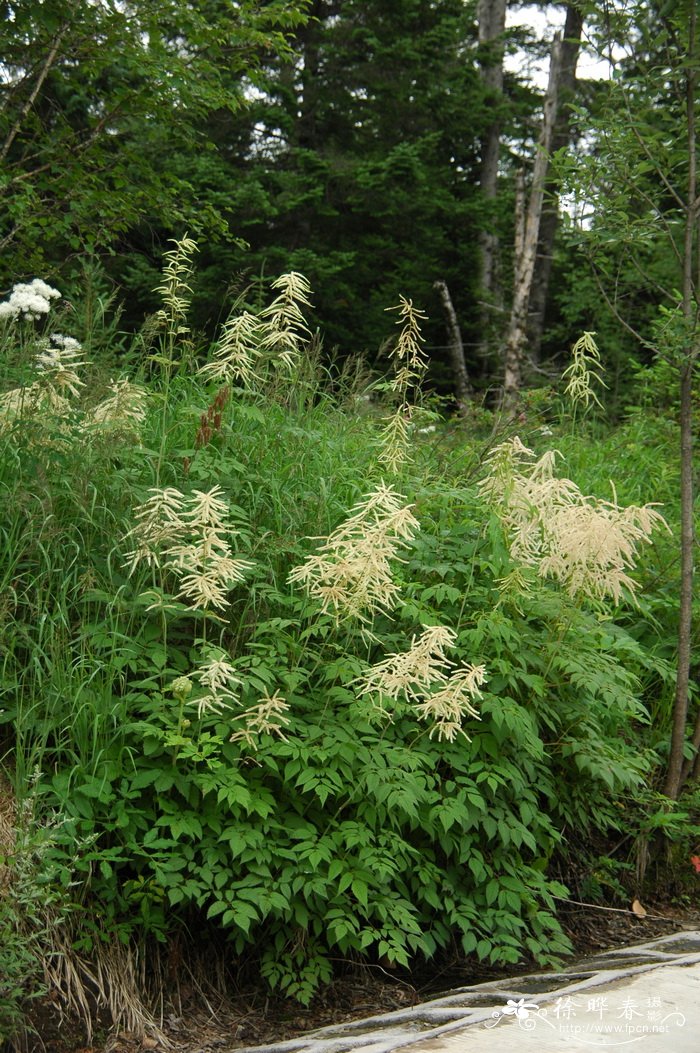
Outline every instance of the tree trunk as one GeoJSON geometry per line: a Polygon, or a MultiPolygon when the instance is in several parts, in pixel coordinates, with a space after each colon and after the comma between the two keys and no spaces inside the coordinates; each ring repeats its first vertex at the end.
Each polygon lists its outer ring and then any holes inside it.
{"type": "MultiPolygon", "coordinates": [[[[549,289],[555,239],[560,219],[557,181],[551,178],[547,181],[539,231],[539,241],[529,303],[528,336],[529,352],[534,361],[538,361],[543,331],[549,289]]],[[[557,90],[558,106],[552,137],[551,154],[569,145],[571,138],[571,104],[576,92],[576,69],[579,53],[584,19],[582,9],[575,3],[570,2],[567,6],[563,40],[561,46],[561,64],[559,82],[557,90]]]]}
{"type": "MultiPolygon", "coordinates": [[[[528,309],[534,273],[541,216],[554,127],[557,111],[557,90],[559,82],[561,59],[561,38],[557,33],[553,40],[550,64],[548,90],[545,98],[543,122],[533,168],[532,181],[523,231],[516,239],[520,244],[520,251],[516,252],[513,297],[509,325],[505,343],[502,407],[508,412],[513,412],[522,386],[523,365],[527,336],[528,309]]],[[[521,226],[516,218],[516,230],[521,226]]]]}
{"type": "Polygon", "coordinates": [[[480,188],[485,212],[485,226],[480,235],[480,275],[481,321],[480,330],[483,335],[479,351],[486,356],[490,349],[489,333],[493,330],[493,314],[500,311],[502,300],[499,278],[500,245],[494,223],[493,206],[497,198],[497,186],[501,133],[500,107],[503,93],[503,59],[504,51],[503,36],[505,29],[507,0],[478,0],[477,11],[479,45],[482,49],[481,78],[485,91],[487,105],[496,111],[493,120],[484,133],[481,144],[480,188]]]}
{"type": "Polygon", "coordinates": [[[681,557],[677,670],[670,755],[665,790],[666,796],[676,799],[692,767],[692,762],[684,764],[683,752],[687,719],[690,664],[691,656],[694,528],[693,519],[693,445],[692,422],[692,391],[693,361],[691,357],[681,372],[681,409],[680,416],[681,452],[681,557]]]}
{"type": "Polygon", "coordinates": [[[688,148],[688,181],[683,256],[682,310],[687,330],[693,333],[693,345],[689,347],[681,369],[680,385],[681,505],[681,570],[679,612],[677,671],[669,762],[664,792],[670,798],[677,799],[692,767],[684,764],[683,755],[687,720],[691,653],[694,535],[693,428],[693,407],[692,402],[693,370],[698,349],[696,303],[697,290],[694,286],[698,213],[700,209],[698,198],[695,97],[698,78],[695,57],[697,11],[694,3],[691,7],[686,73],[686,124],[688,148]]]}
{"type": "Polygon", "coordinates": [[[467,371],[462,338],[457,318],[447,285],[443,280],[439,280],[434,283],[434,288],[438,293],[440,297],[447,324],[449,341],[449,351],[456,396],[460,412],[463,412],[472,394],[472,390],[467,371]]]}

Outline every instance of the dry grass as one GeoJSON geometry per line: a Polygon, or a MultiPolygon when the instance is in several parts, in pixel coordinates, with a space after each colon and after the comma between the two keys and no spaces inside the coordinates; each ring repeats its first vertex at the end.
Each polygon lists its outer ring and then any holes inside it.
{"type": "Polygon", "coordinates": [[[125,946],[116,937],[96,946],[89,958],[80,955],[72,948],[72,934],[64,931],[55,941],[43,962],[45,976],[50,987],[51,997],[64,1018],[78,1019],[85,1029],[88,1042],[92,1041],[93,1023],[101,1009],[106,1011],[111,1022],[112,1033],[129,1032],[139,1037],[155,1040],[161,1047],[170,1048],[162,1029],[164,1023],[147,1007],[145,995],[148,985],[146,957],[132,945],[125,946]]]}
{"type": "MultiPolygon", "coordinates": [[[[35,971],[37,980],[43,975],[44,987],[61,1020],[79,1021],[90,1043],[94,1022],[100,1010],[106,1010],[115,1031],[124,1030],[156,1040],[167,1049],[168,1042],[162,1032],[162,1021],[158,1021],[147,1005],[148,978],[145,958],[134,945],[125,946],[116,937],[96,945],[89,957],[77,952],[74,945],[79,935],[81,914],[62,911],[60,902],[54,894],[37,892],[33,876],[40,865],[41,848],[31,843],[24,826],[29,829],[34,821],[29,800],[26,808],[19,806],[9,779],[0,772],[0,858],[0,896],[9,908],[11,921],[26,947],[36,959],[35,971]]],[[[28,1048],[29,1034],[20,1028],[8,1047],[18,1053],[28,1048]]],[[[36,991],[27,990],[28,997],[36,991]]]]}
{"type": "MultiPolygon", "coordinates": [[[[12,787],[6,777],[0,771],[0,856],[6,859],[14,851],[16,839],[17,815],[17,804],[12,787]]],[[[3,860],[0,864],[0,895],[6,895],[11,881],[11,866],[3,860]]]]}

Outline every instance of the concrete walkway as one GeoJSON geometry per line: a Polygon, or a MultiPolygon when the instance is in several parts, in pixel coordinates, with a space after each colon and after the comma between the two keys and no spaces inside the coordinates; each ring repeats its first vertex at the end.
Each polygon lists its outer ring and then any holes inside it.
{"type": "Polygon", "coordinates": [[[257,1047],[237,1053],[384,1053],[409,1046],[407,1053],[565,1053],[582,1050],[631,1049],[646,1053],[700,1053],[700,931],[677,933],[637,946],[584,959],[565,972],[532,974],[458,989],[447,995],[408,1009],[324,1028],[293,1040],[257,1047]]]}

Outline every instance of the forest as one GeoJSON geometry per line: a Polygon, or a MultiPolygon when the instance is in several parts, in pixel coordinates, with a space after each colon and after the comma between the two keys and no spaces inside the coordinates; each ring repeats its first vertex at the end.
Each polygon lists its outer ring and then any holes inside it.
{"type": "Polygon", "coordinates": [[[0,62],[0,1049],[29,1053],[56,1034],[66,1052],[128,1032],[155,1049],[175,1005],[209,1006],[247,983],[291,1004],[312,1005],[328,986],[365,968],[409,978],[428,963],[559,966],[574,950],[560,912],[571,901],[642,912],[644,905],[700,906],[700,716],[696,520],[700,256],[700,43],[696,0],[539,0],[5,0],[0,62]]]}

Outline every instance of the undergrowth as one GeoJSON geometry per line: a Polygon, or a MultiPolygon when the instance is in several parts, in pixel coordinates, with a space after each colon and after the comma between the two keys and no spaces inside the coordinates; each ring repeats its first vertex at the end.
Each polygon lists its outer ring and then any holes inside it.
{"type": "MultiPolygon", "coordinates": [[[[448,949],[504,966],[529,958],[552,965],[571,949],[556,917],[567,888],[552,876],[551,860],[595,834],[624,830],[654,776],[667,714],[657,712],[673,676],[659,610],[667,614],[668,546],[628,473],[619,488],[622,503],[640,505],[634,515],[602,488],[597,502],[542,467],[547,429],[531,426],[525,440],[537,448],[502,473],[515,446],[460,431],[457,446],[421,399],[420,315],[407,300],[399,304],[396,368],[386,408],[359,370],[327,371],[303,315],[312,292],[300,274],[281,277],[267,308],[237,304],[210,355],[197,346],[185,323],[193,244],[183,241],[168,258],[162,290],[165,308],[140,334],[130,376],[109,373],[48,323],[18,314],[3,324],[5,392],[0,398],[2,693],[0,732],[6,767],[20,811],[31,800],[31,828],[51,824],[38,867],[51,891],[57,938],[4,944],[14,980],[2,993],[0,1023],[8,1037],[19,1029],[25,997],[40,973],[90,1020],[91,1000],[108,1004],[115,1023],[156,1035],[158,992],[141,968],[144,946],[171,948],[189,927],[225,935],[231,960],[252,962],[271,986],[306,1004],[340,963],[373,961],[403,968],[448,949]],[[535,480],[559,484],[557,516],[617,528],[626,515],[648,523],[625,554],[575,556],[536,509],[535,480]],[[649,541],[652,557],[635,588],[635,545],[649,541]],[[664,575],[660,599],[653,574],[664,575]]],[[[2,848],[10,876],[0,888],[0,927],[12,933],[27,883],[20,840],[2,848]]],[[[623,432],[616,439],[629,463],[639,442],[623,432]]]]}

